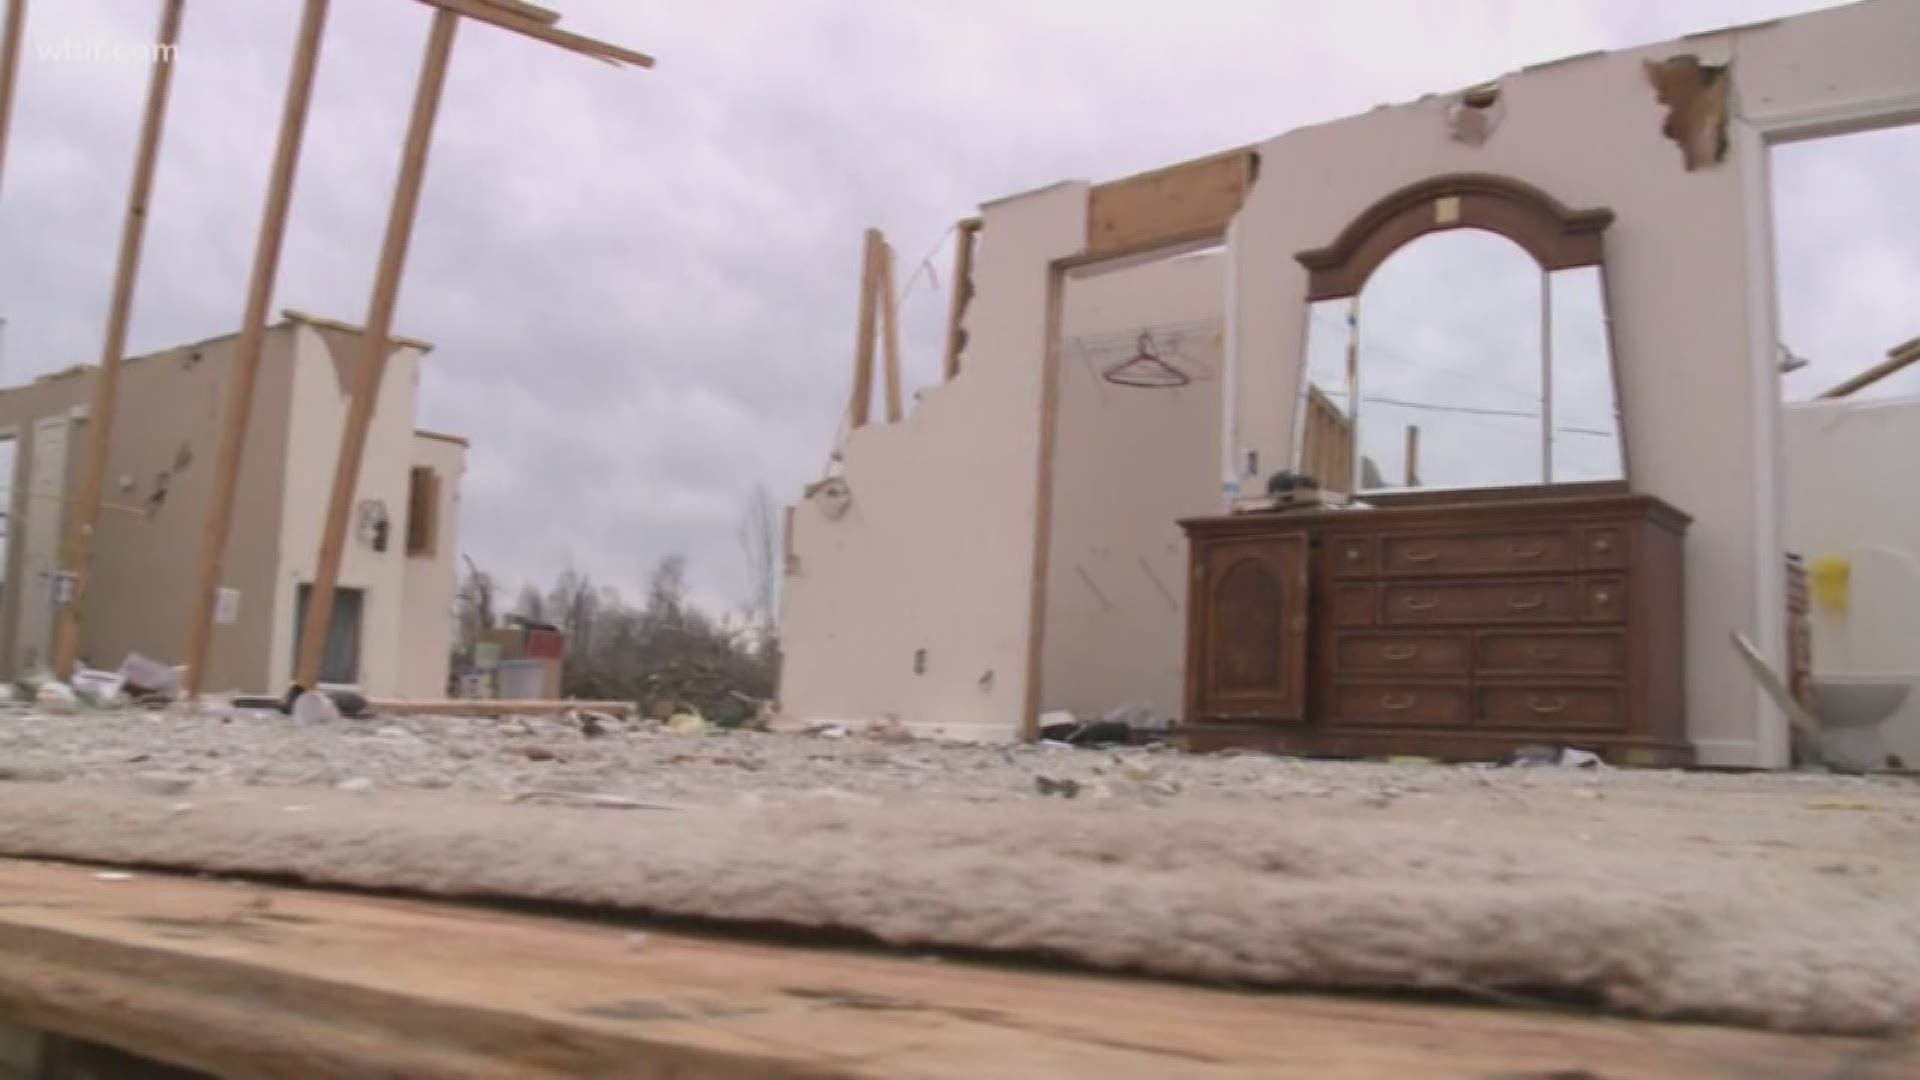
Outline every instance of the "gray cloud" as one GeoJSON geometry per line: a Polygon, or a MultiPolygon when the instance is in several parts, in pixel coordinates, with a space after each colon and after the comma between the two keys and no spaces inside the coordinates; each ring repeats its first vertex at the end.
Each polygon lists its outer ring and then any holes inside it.
{"type": "MultiPolygon", "coordinates": [[[[1260,139],[1291,127],[1461,85],[1547,57],[1628,44],[1807,7],[1798,0],[1305,5],[979,2],[969,6],[756,0],[718,5],[578,0],[565,5],[568,26],[657,54],[657,71],[617,71],[479,25],[461,29],[401,304],[399,329],[439,344],[423,375],[421,424],[472,436],[461,547],[508,580],[546,579],[567,563],[632,592],[659,555],[684,551],[702,596],[729,603],[744,591],[734,523],[756,483],[787,499],[824,464],[846,397],[860,229],[883,227],[910,266],[979,201],[1067,177],[1106,178],[1260,139]]],[[[48,63],[34,47],[66,37],[145,41],[158,15],[153,0],[65,0],[34,5],[0,225],[0,313],[9,319],[4,375],[10,382],[96,355],[144,76],[139,65],[48,63]]],[[[195,0],[190,6],[133,332],[135,351],[227,332],[237,324],[298,6],[291,1],[195,0]]],[[[361,320],[429,13],[402,0],[336,0],[277,303],[361,320]]],[[[922,287],[902,309],[910,388],[935,378],[945,290],[922,287]]]]}

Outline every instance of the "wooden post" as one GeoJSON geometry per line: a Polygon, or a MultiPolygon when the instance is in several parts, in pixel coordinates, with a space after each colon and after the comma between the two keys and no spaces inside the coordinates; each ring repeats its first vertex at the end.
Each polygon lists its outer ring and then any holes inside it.
{"type": "Polygon", "coordinates": [[[63,678],[70,675],[77,655],[90,559],[117,398],[120,371],[144,237],[148,206],[169,97],[176,50],[185,0],[165,0],[159,29],[122,234],[106,332],[88,422],[88,439],[65,545],[64,567],[73,575],[71,596],[60,614],[54,652],[54,674],[63,678]]]}
{"type": "Polygon", "coordinates": [[[1842,398],[1867,387],[1915,363],[1920,361],[1920,337],[1889,349],[1887,359],[1839,384],[1819,395],[1818,400],[1830,400],[1842,398]]]}
{"type": "Polygon", "coordinates": [[[419,199],[430,142],[460,15],[439,7],[431,25],[378,266],[335,473],[323,536],[303,627],[295,681],[308,689],[317,683],[352,506],[373,414],[387,359],[395,305],[419,199]]]}
{"type": "Polygon", "coordinates": [[[966,335],[963,325],[965,311],[973,295],[972,272],[975,242],[980,226],[980,219],[974,218],[959,223],[956,234],[954,266],[949,305],[943,371],[943,379],[950,380],[959,374],[960,355],[964,348],[966,335]]]}
{"type": "Polygon", "coordinates": [[[1067,275],[1059,262],[1048,270],[1042,363],[1032,559],[1028,620],[1029,626],[1028,648],[1025,660],[1025,683],[1018,734],[1023,743],[1039,740],[1043,687],[1047,595],[1054,510],[1054,485],[1060,389],[1061,326],[1067,275]]]}
{"type": "Polygon", "coordinates": [[[879,295],[884,368],[884,382],[887,420],[891,423],[903,419],[903,408],[898,330],[896,324],[897,306],[894,248],[883,241],[880,246],[879,295]]]}
{"type": "Polygon", "coordinates": [[[857,429],[866,425],[870,419],[873,373],[875,320],[875,298],[877,293],[881,240],[879,230],[870,228],[865,233],[864,241],[855,351],[853,386],[849,417],[849,428],[857,429]]]}
{"type": "Polygon", "coordinates": [[[1409,425],[1406,429],[1405,474],[1407,487],[1412,488],[1420,486],[1418,465],[1420,428],[1416,425],[1409,425]]]}
{"type": "Polygon", "coordinates": [[[4,168],[12,107],[25,21],[27,0],[6,0],[4,22],[0,24],[0,187],[4,186],[4,168]]]}
{"type": "Polygon", "coordinates": [[[214,467],[214,490],[205,528],[187,653],[186,694],[195,698],[204,686],[214,611],[229,536],[242,452],[247,435],[270,305],[285,235],[285,226],[305,130],[329,0],[306,0],[298,35],[246,301],[246,309],[225,404],[220,447],[214,467]]]}

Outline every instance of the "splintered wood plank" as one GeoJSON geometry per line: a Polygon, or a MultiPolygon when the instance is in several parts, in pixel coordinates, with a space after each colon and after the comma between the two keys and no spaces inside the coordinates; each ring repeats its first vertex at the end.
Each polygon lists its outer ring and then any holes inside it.
{"type": "Polygon", "coordinates": [[[1252,150],[1238,150],[1095,186],[1088,195],[1087,257],[1117,256],[1220,236],[1242,205],[1255,177],[1257,156],[1252,150]]]}
{"type": "Polygon", "coordinates": [[[1913,1045],[1441,1005],[1252,993],[656,933],[637,936],[618,926],[492,912],[448,904],[372,898],[144,874],[104,881],[85,868],[0,859],[0,1017],[218,1074],[269,1077],[372,1075],[423,1077],[597,1076],[631,1078],[794,1077],[933,1078],[1092,1076],[1102,1080],[1251,1077],[1729,1077],[1908,1076],[1920,1065],[1913,1045]]]}

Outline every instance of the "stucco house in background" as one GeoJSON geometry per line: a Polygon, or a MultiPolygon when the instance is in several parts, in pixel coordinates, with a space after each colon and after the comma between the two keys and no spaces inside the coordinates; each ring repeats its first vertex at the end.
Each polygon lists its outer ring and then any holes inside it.
{"type": "MultiPolygon", "coordinates": [[[[113,431],[80,644],[81,656],[92,666],[113,668],[131,651],[167,663],[181,662],[192,610],[193,574],[205,528],[221,409],[239,337],[232,334],[129,359],[124,368],[119,414],[113,431]]],[[[206,687],[275,693],[289,682],[347,404],[348,375],[358,353],[359,327],[288,310],[266,333],[253,418],[242,455],[236,509],[206,687]]],[[[467,440],[414,428],[420,363],[432,345],[396,336],[372,425],[320,681],[357,687],[370,696],[436,698],[446,693],[456,577],[459,492],[467,440]]],[[[60,556],[97,368],[72,367],[0,392],[0,474],[11,476],[0,603],[0,669],[15,675],[47,662],[54,626],[60,556]]]]}

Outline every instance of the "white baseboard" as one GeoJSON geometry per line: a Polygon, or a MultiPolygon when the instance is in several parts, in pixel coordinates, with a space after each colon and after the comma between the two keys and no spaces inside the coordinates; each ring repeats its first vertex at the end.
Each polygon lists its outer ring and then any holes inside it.
{"type": "Polygon", "coordinates": [[[1696,763],[1703,767],[1732,768],[1764,768],[1758,743],[1754,740],[1705,740],[1697,739],[1693,741],[1696,753],[1696,763]]]}

